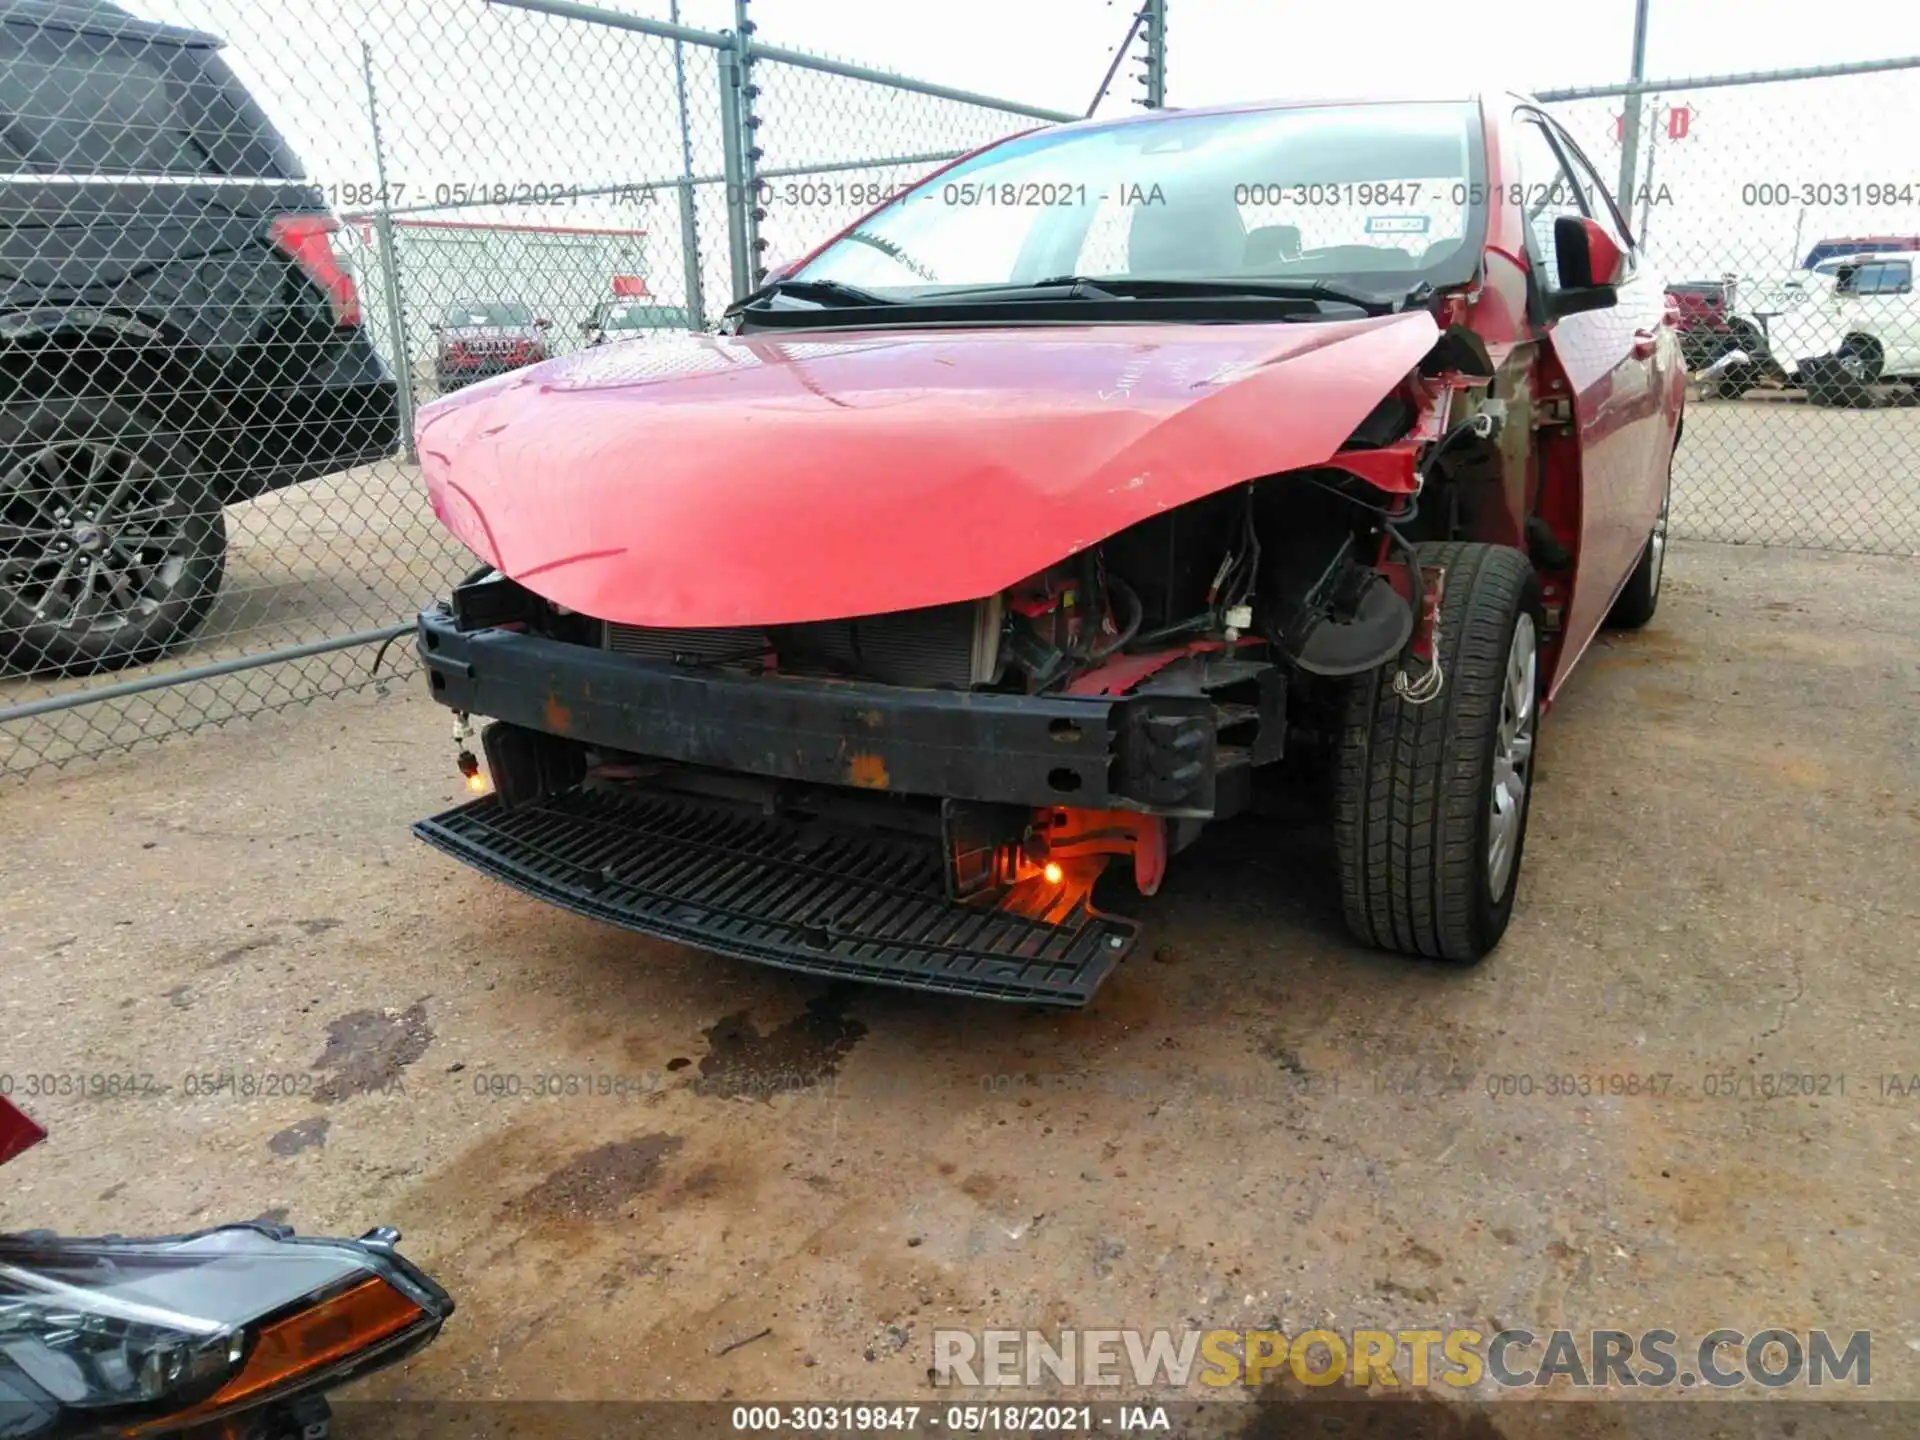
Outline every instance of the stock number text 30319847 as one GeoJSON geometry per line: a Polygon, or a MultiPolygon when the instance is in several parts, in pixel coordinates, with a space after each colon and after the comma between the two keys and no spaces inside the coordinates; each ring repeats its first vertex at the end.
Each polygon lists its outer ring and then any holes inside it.
{"type": "Polygon", "coordinates": [[[1813,181],[1799,182],[1766,180],[1744,183],[1740,191],[1740,204],[1750,207],[1798,206],[1912,206],[1920,195],[1920,185],[1911,180],[1849,181],[1813,181]]]}
{"type": "Polygon", "coordinates": [[[431,186],[411,186],[404,182],[381,183],[369,181],[328,182],[321,187],[332,207],[351,210],[377,206],[395,208],[409,205],[455,207],[472,204],[527,206],[575,205],[590,202],[635,205],[650,203],[655,197],[655,188],[649,185],[585,186],[567,182],[486,181],[437,183],[431,186]]]}

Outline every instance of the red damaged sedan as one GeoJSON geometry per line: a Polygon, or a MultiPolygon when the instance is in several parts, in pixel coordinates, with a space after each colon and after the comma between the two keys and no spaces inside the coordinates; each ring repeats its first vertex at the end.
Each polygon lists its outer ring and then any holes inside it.
{"type": "Polygon", "coordinates": [[[418,644],[434,697],[484,731],[458,759],[480,797],[415,827],[425,841],[544,900],[621,927],[810,973],[1045,1005],[1082,1005],[1136,942],[1138,926],[1092,905],[1093,880],[1116,863],[1150,896],[1177,854],[1277,784],[1325,795],[1346,921],[1364,942],[1435,960],[1472,963],[1498,944],[1515,904],[1539,719],[1602,624],[1641,626],[1655,613],[1685,378],[1663,292],[1589,161],[1552,119],[1520,96],[1443,103],[1261,104],[1041,128],[968,155],[872,213],[732,307],[718,333],[635,339],[539,365],[424,408],[416,438],[435,513],[484,565],[419,619],[418,644]]]}

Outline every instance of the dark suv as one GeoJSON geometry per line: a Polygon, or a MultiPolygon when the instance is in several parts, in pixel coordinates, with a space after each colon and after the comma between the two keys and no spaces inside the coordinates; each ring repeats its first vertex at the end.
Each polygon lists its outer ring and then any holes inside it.
{"type": "Polygon", "coordinates": [[[25,670],[88,671],[154,658],[182,640],[204,619],[225,569],[225,505],[396,452],[399,435],[397,383],[364,332],[358,290],[330,244],[339,225],[294,153],[226,65],[217,37],[137,19],[116,5],[72,0],[0,0],[0,661],[25,670]]]}
{"type": "Polygon", "coordinates": [[[457,300],[431,328],[436,336],[435,380],[441,394],[465,385],[550,358],[547,334],[551,322],[518,302],[457,300]]]}

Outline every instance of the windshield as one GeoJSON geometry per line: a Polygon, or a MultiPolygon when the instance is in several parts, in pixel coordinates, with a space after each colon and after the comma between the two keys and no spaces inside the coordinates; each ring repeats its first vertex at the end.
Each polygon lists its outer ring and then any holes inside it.
{"type": "Polygon", "coordinates": [[[1154,280],[1250,278],[1334,282],[1378,293],[1466,280],[1477,266],[1485,199],[1477,107],[1462,103],[1419,103],[1258,110],[1222,115],[1159,115],[1148,121],[1049,130],[1007,141],[918,185],[821,252],[792,278],[835,281],[891,298],[916,298],[948,288],[1028,284],[1063,275],[1154,280]]]}
{"type": "Polygon", "coordinates": [[[458,302],[449,309],[445,323],[451,327],[494,326],[532,326],[535,317],[529,307],[515,302],[458,302]]]}
{"type": "Polygon", "coordinates": [[[0,164],[32,173],[299,177],[300,162],[217,52],[200,46],[170,43],[131,21],[125,34],[109,36],[88,31],[83,41],[60,29],[35,27],[30,11],[22,25],[6,24],[0,49],[0,164]]]}

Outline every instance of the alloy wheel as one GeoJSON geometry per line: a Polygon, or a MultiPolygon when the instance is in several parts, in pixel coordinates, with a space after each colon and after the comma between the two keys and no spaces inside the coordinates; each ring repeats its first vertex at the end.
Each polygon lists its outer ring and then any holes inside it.
{"type": "Polygon", "coordinates": [[[1487,870],[1489,897],[1498,903],[1511,883],[1522,833],[1529,790],[1537,708],[1538,642],[1533,616],[1523,611],[1517,618],[1509,648],[1502,692],[1500,721],[1495,739],[1489,806],[1487,870]]]}
{"type": "Polygon", "coordinates": [[[1649,593],[1657,597],[1661,581],[1668,530],[1671,487],[1670,483],[1663,495],[1662,503],[1655,519],[1649,541],[1649,593]]]}
{"type": "Polygon", "coordinates": [[[17,454],[0,476],[0,587],[38,623],[72,631],[103,631],[152,616],[177,587],[194,552],[185,510],[171,489],[137,453],[108,443],[78,439],[45,444],[17,454]]]}

